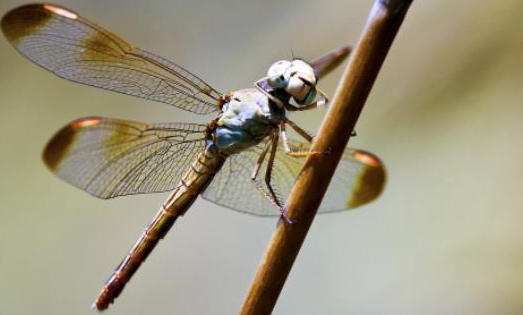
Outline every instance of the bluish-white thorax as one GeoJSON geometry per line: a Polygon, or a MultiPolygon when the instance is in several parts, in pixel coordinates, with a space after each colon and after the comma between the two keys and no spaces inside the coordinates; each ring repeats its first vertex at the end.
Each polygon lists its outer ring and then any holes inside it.
{"type": "Polygon", "coordinates": [[[252,146],[256,145],[262,140],[269,135],[272,130],[278,126],[279,121],[285,118],[285,110],[270,104],[268,98],[264,94],[253,88],[249,88],[236,91],[231,93],[229,100],[223,106],[222,113],[217,122],[217,127],[215,131],[215,143],[220,153],[229,154],[237,153],[252,146]]]}

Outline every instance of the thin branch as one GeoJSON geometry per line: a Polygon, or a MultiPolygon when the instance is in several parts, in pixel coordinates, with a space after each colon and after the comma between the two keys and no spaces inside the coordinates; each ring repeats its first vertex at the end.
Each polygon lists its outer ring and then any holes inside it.
{"type": "Polygon", "coordinates": [[[326,156],[312,155],[308,157],[287,202],[287,213],[293,224],[279,224],[272,237],[239,313],[241,315],[266,315],[271,313],[324,195],[337,165],[346,146],[374,82],[396,34],[412,1],[413,0],[377,0],[370,13],[365,27],[340,82],[324,121],[312,146],[311,151],[332,153],[326,156]]]}

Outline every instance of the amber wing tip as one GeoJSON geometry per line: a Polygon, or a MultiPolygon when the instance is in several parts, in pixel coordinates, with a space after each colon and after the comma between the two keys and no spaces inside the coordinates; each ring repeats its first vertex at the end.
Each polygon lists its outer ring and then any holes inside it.
{"type": "Polygon", "coordinates": [[[46,165],[51,171],[56,172],[64,158],[66,157],[82,129],[83,129],[98,125],[103,119],[99,117],[86,117],[84,118],[76,119],[63,127],[50,139],[45,148],[42,155],[42,159],[46,165]]]}
{"type": "Polygon", "coordinates": [[[36,3],[34,4],[28,4],[17,7],[7,12],[2,18],[0,23],[3,34],[15,47],[26,37],[35,34],[50,21],[58,16],[68,19],[75,19],[79,16],[74,12],[58,5],[47,3],[36,3]]]}
{"type": "Polygon", "coordinates": [[[42,10],[42,5],[36,4],[30,4],[17,7],[9,11],[3,16],[0,24],[3,33],[10,43],[16,47],[23,38],[34,33],[38,28],[43,26],[50,17],[50,14],[42,10]],[[30,16],[30,19],[27,17],[30,16]]]}
{"type": "Polygon", "coordinates": [[[57,132],[49,141],[45,147],[42,154],[42,158],[45,164],[51,171],[56,172],[60,164],[66,155],[69,148],[73,141],[75,135],[69,127],[68,125],[57,132]]]}
{"type": "Polygon", "coordinates": [[[381,195],[385,188],[387,180],[387,171],[382,161],[375,155],[369,152],[356,150],[352,154],[354,159],[367,166],[360,172],[358,184],[353,187],[352,196],[347,202],[347,207],[350,209],[355,208],[373,201],[381,195]]]}

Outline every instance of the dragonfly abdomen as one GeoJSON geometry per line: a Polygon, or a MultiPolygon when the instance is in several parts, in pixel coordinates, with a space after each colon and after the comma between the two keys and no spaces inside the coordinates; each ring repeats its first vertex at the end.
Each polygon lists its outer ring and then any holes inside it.
{"type": "Polygon", "coordinates": [[[217,173],[224,161],[224,157],[217,153],[215,147],[211,146],[199,154],[196,161],[191,164],[191,167],[183,177],[151,222],[146,228],[138,240],[107,281],[102,291],[93,306],[100,310],[106,309],[118,296],[132,276],[158,243],[165,235],[173,225],[178,217],[184,214],[217,173]]]}

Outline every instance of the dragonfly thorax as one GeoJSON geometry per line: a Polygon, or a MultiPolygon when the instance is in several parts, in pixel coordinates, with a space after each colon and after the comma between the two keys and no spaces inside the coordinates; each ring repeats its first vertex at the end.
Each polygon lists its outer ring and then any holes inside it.
{"type": "Polygon", "coordinates": [[[278,126],[278,122],[285,118],[285,110],[276,108],[270,104],[269,100],[264,94],[253,88],[248,88],[229,93],[223,106],[222,112],[217,121],[214,136],[215,143],[220,152],[227,155],[240,152],[257,144],[262,140],[269,135],[272,130],[278,126]]]}
{"type": "Polygon", "coordinates": [[[282,90],[293,98],[295,104],[288,103],[297,108],[308,105],[313,102],[317,94],[316,87],[316,77],[313,69],[310,65],[303,61],[298,59],[291,61],[283,60],[275,62],[268,70],[268,84],[276,90],[282,90]]]}

